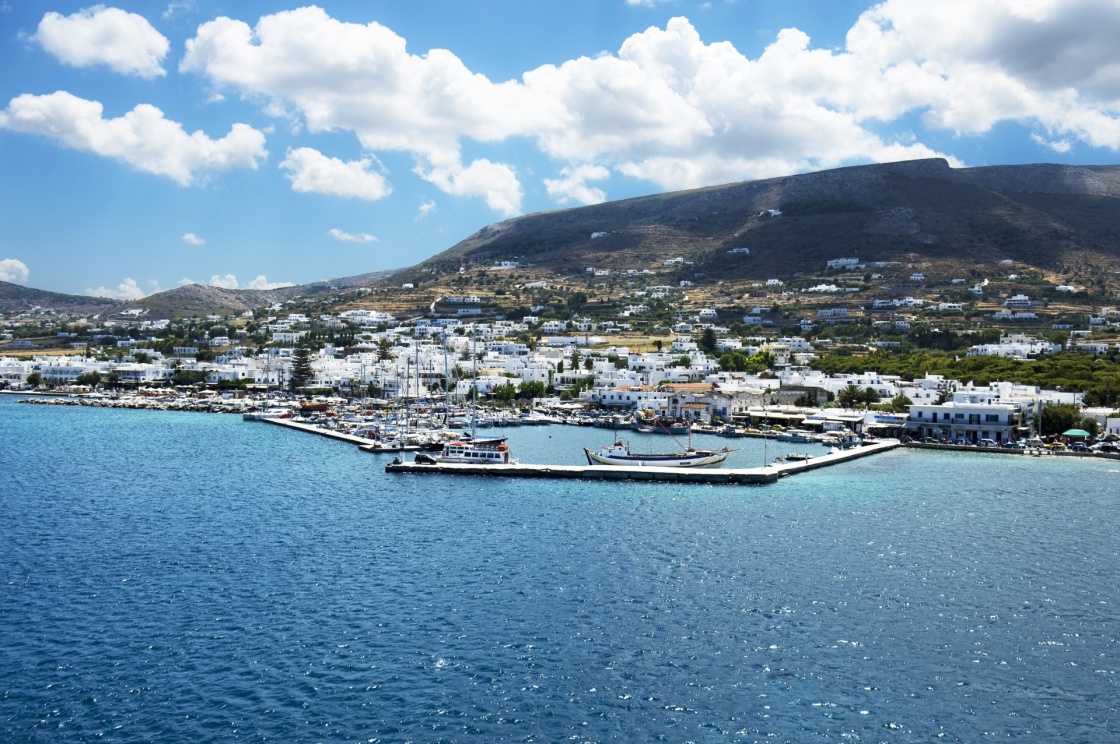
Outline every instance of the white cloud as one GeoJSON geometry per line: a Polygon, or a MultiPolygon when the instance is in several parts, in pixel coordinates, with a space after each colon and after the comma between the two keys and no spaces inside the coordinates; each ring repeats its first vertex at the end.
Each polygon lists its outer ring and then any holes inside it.
{"type": "Polygon", "coordinates": [[[401,151],[413,153],[421,170],[439,187],[459,195],[481,196],[502,213],[519,210],[520,185],[511,188],[512,168],[487,161],[462,165],[459,142],[464,136],[482,142],[496,142],[530,130],[557,113],[546,98],[533,102],[534,93],[514,82],[496,84],[468,70],[451,52],[435,49],[422,56],[407,54],[405,40],[381,24],[350,24],[330,18],[321,8],[310,7],[263,16],[255,27],[225,17],[201,25],[195,38],[188,40],[180,71],[204,74],[219,86],[233,87],[244,94],[265,97],[268,109],[279,115],[294,106],[312,133],[339,129],[352,131],[369,151],[401,151]],[[497,194],[479,192],[486,181],[497,188],[497,194]],[[476,178],[486,171],[497,179],[476,178]]]}
{"type": "Polygon", "coordinates": [[[189,232],[182,235],[182,241],[188,245],[197,246],[201,246],[206,244],[206,240],[198,236],[195,233],[189,232]]]}
{"type": "Polygon", "coordinates": [[[423,219],[437,209],[437,204],[432,200],[424,200],[418,208],[417,215],[417,219],[423,219]]]}
{"type": "Polygon", "coordinates": [[[28,280],[30,272],[28,268],[21,260],[8,258],[0,261],[0,281],[18,284],[24,284],[28,280]]]}
{"type": "Polygon", "coordinates": [[[43,17],[33,38],[48,52],[65,64],[77,67],[86,67],[102,64],[119,73],[150,79],[165,75],[161,62],[169,51],[169,42],[144,17],[118,9],[97,5],[67,16],[51,11],[43,17]]]}
{"type": "Polygon", "coordinates": [[[311,148],[302,147],[288,150],[285,160],[280,163],[280,168],[287,170],[294,191],[305,193],[315,193],[374,201],[385,198],[392,190],[381,174],[369,170],[372,161],[368,159],[345,162],[336,158],[330,158],[311,148]]]}
{"type": "Polygon", "coordinates": [[[176,0],[169,3],[167,7],[162,14],[161,18],[165,21],[171,20],[179,15],[193,13],[197,11],[195,0],[176,0]]]}
{"type": "Polygon", "coordinates": [[[606,194],[602,189],[590,187],[585,183],[589,180],[602,180],[608,178],[610,173],[607,169],[601,166],[584,165],[576,167],[566,167],[561,170],[562,179],[543,179],[549,195],[559,203],[564,204],[572,201],[585,205],[603,203],[606,199],[606,194]]]}
{"type": "Polygon", "coordinates": [[[194,183],[209,173],[237,168],[256,168],[259,160],[266,158],[263,133],[245,124],[234,124],[225,137],[214,141],[201,131],[187,134],[180,124],[166,119],[159,108],[141,103],[120,118],[104,119],[102,104],[60,91],[42,96],[23,94],[11,100],[7,109],[0,113],[0,128],[45,136],[74,149],[113,158],[141,171],[169,177],[182,185],[194,183]]]}
{"type": "Polygon", "coordinates": [[[118,300],[129,301],[138,300],[144,297],[148,294],[142,290],[134,279],[127,277],[114,289],[101,286],[95,289],[86,289],[84,293],[88,296],[104,297],[118,300]]]}
{"type": "Polygon", "coordinates": [[[269,282],[264,275],[259,275],[245,286],[249,289],[262,290],[276,289],[295,286],[292,282],[269,282]]]}
{"type": "Polygon", "coordinates": [[[365,243],[374,242],[378,239],[370,233],[347,233],[337,228],[333,228],[328,231],[328,235],[342,242],[365,243]]]}
{"type": "Polygon", "coordinates": [[[454,195],[483,197],[490,208],[508,217],[519,215],[522,196],[521,186],[512,168],[500,163],[494,163],[486,159],[478,159],[465,169],[458,163],[445,167],[425,168],[419,165],[414,171],[424,179],[434,184],[444,192],[454,195]]]}
{"type": "MultiPolygon", "coordinates": [[[[415,172],[448,194],[479,197],[504,216],[520,212],[522,192],[516,168],[491,156],[463,162],[462,143],[485,156],[487,145],[523,137],[563,166],[561,177],[544,183],[554,199],[588,204],[606,197],[604,189],[589,186],[605,169],[672,189],[771,176],[857,163],[944,156],[928,144],[930,134],[982,135],[1001,122],[1025,123],[1037,140],[1059,151],[1080,145],[1120,150],[1120,59],[1114,52],[1120,29],[1118,0],[882,0],[860,16],[840,49],[814,48],[804,32],[786,28],[753,60],[727,42],[706,43],[686,17],[629,36],[616,53],[541,66],[512,81],[494,82],[470,70],[449,50],[409,54],[404,39],[383,25],[341,23],[316,6],[262,16],[255,27],[226,17],[203,24],[188,45],[179,70],[204,75],[218,88],[233,89],[282,119],[302,121],[308,132],[351,131],[368,152],[406,151],[415,158],[415,172]],[[896,137],[883,133],[905,118],[905,131],[896,137]]],[[[316,154],[335,172],[344,164],[316,154]]],[[[293,183],[302,172],[293,166],[293,183]]]]}
{"type": "MultiPolygon", "coordinates": [[[[274,289],[295,286],[292,282],[269,282],[265,275],[260,275],[243,286],[242,287],[234,274],[212,275],[207,285],[225,289],[240,289],[263,290],[274,289]]],[[[184,279],[180,282],[180,286],[196,283],[188,279],[184,279]]]]}

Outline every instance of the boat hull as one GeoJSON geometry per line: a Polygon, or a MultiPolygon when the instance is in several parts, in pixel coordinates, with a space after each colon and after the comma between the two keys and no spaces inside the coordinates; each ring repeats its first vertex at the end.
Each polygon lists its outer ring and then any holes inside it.
{"type": "Polygon", "coordinates": [[[584,448],[589,464],[596,465],[621,466],[632,467],[640,466],[653,467],[701,467],[715,465],[725,461],[730,454],[730,450],[712,451],[699,451],[691,453],[681,453],[665,455],[642,455],[604,454],[584,448]]]}

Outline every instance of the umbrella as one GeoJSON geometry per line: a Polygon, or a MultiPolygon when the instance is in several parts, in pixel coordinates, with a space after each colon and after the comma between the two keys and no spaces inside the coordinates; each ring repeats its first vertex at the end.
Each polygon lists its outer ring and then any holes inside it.
{"type": "Polygon", "coordinates": [[[1062,436],[1073,437],[1086,438],[1090,436],[1089,432],[1082,429],[1071,429],[1063,432],[1062,436]]]}

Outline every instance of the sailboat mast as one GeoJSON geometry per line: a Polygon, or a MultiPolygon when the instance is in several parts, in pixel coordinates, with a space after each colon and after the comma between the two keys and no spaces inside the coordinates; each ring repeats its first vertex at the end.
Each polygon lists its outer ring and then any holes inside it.
{"type": "Polygon", "coordinates": [[[475,434],[477,399],[477,328],[472,324],[472,402],[471,425],[471,434],[473,439],[475,434]]]}

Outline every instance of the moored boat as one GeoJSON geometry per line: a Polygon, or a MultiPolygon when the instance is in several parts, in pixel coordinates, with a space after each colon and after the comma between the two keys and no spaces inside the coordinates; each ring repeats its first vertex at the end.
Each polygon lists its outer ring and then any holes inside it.
{"type": "Polygon", "coordinates": [[[675,467],[699,467],[713,465],[724,462],[733,450],[726,448],[718,450],[697,450],[690,447],[676,453],[660,453],[636,454],[632,452],[628,443],[616,438],[613,445],[602,447],[599,451],[583,448],[590,465],[675,467]]]}
{"type": "Polygon", "coordinates": [[[470,438],[456,439],[445,443],[439,454],[428,456],[437,462],[452,464],[509,464],[513,463],[505,436],[479,439],[470,438]]]}

